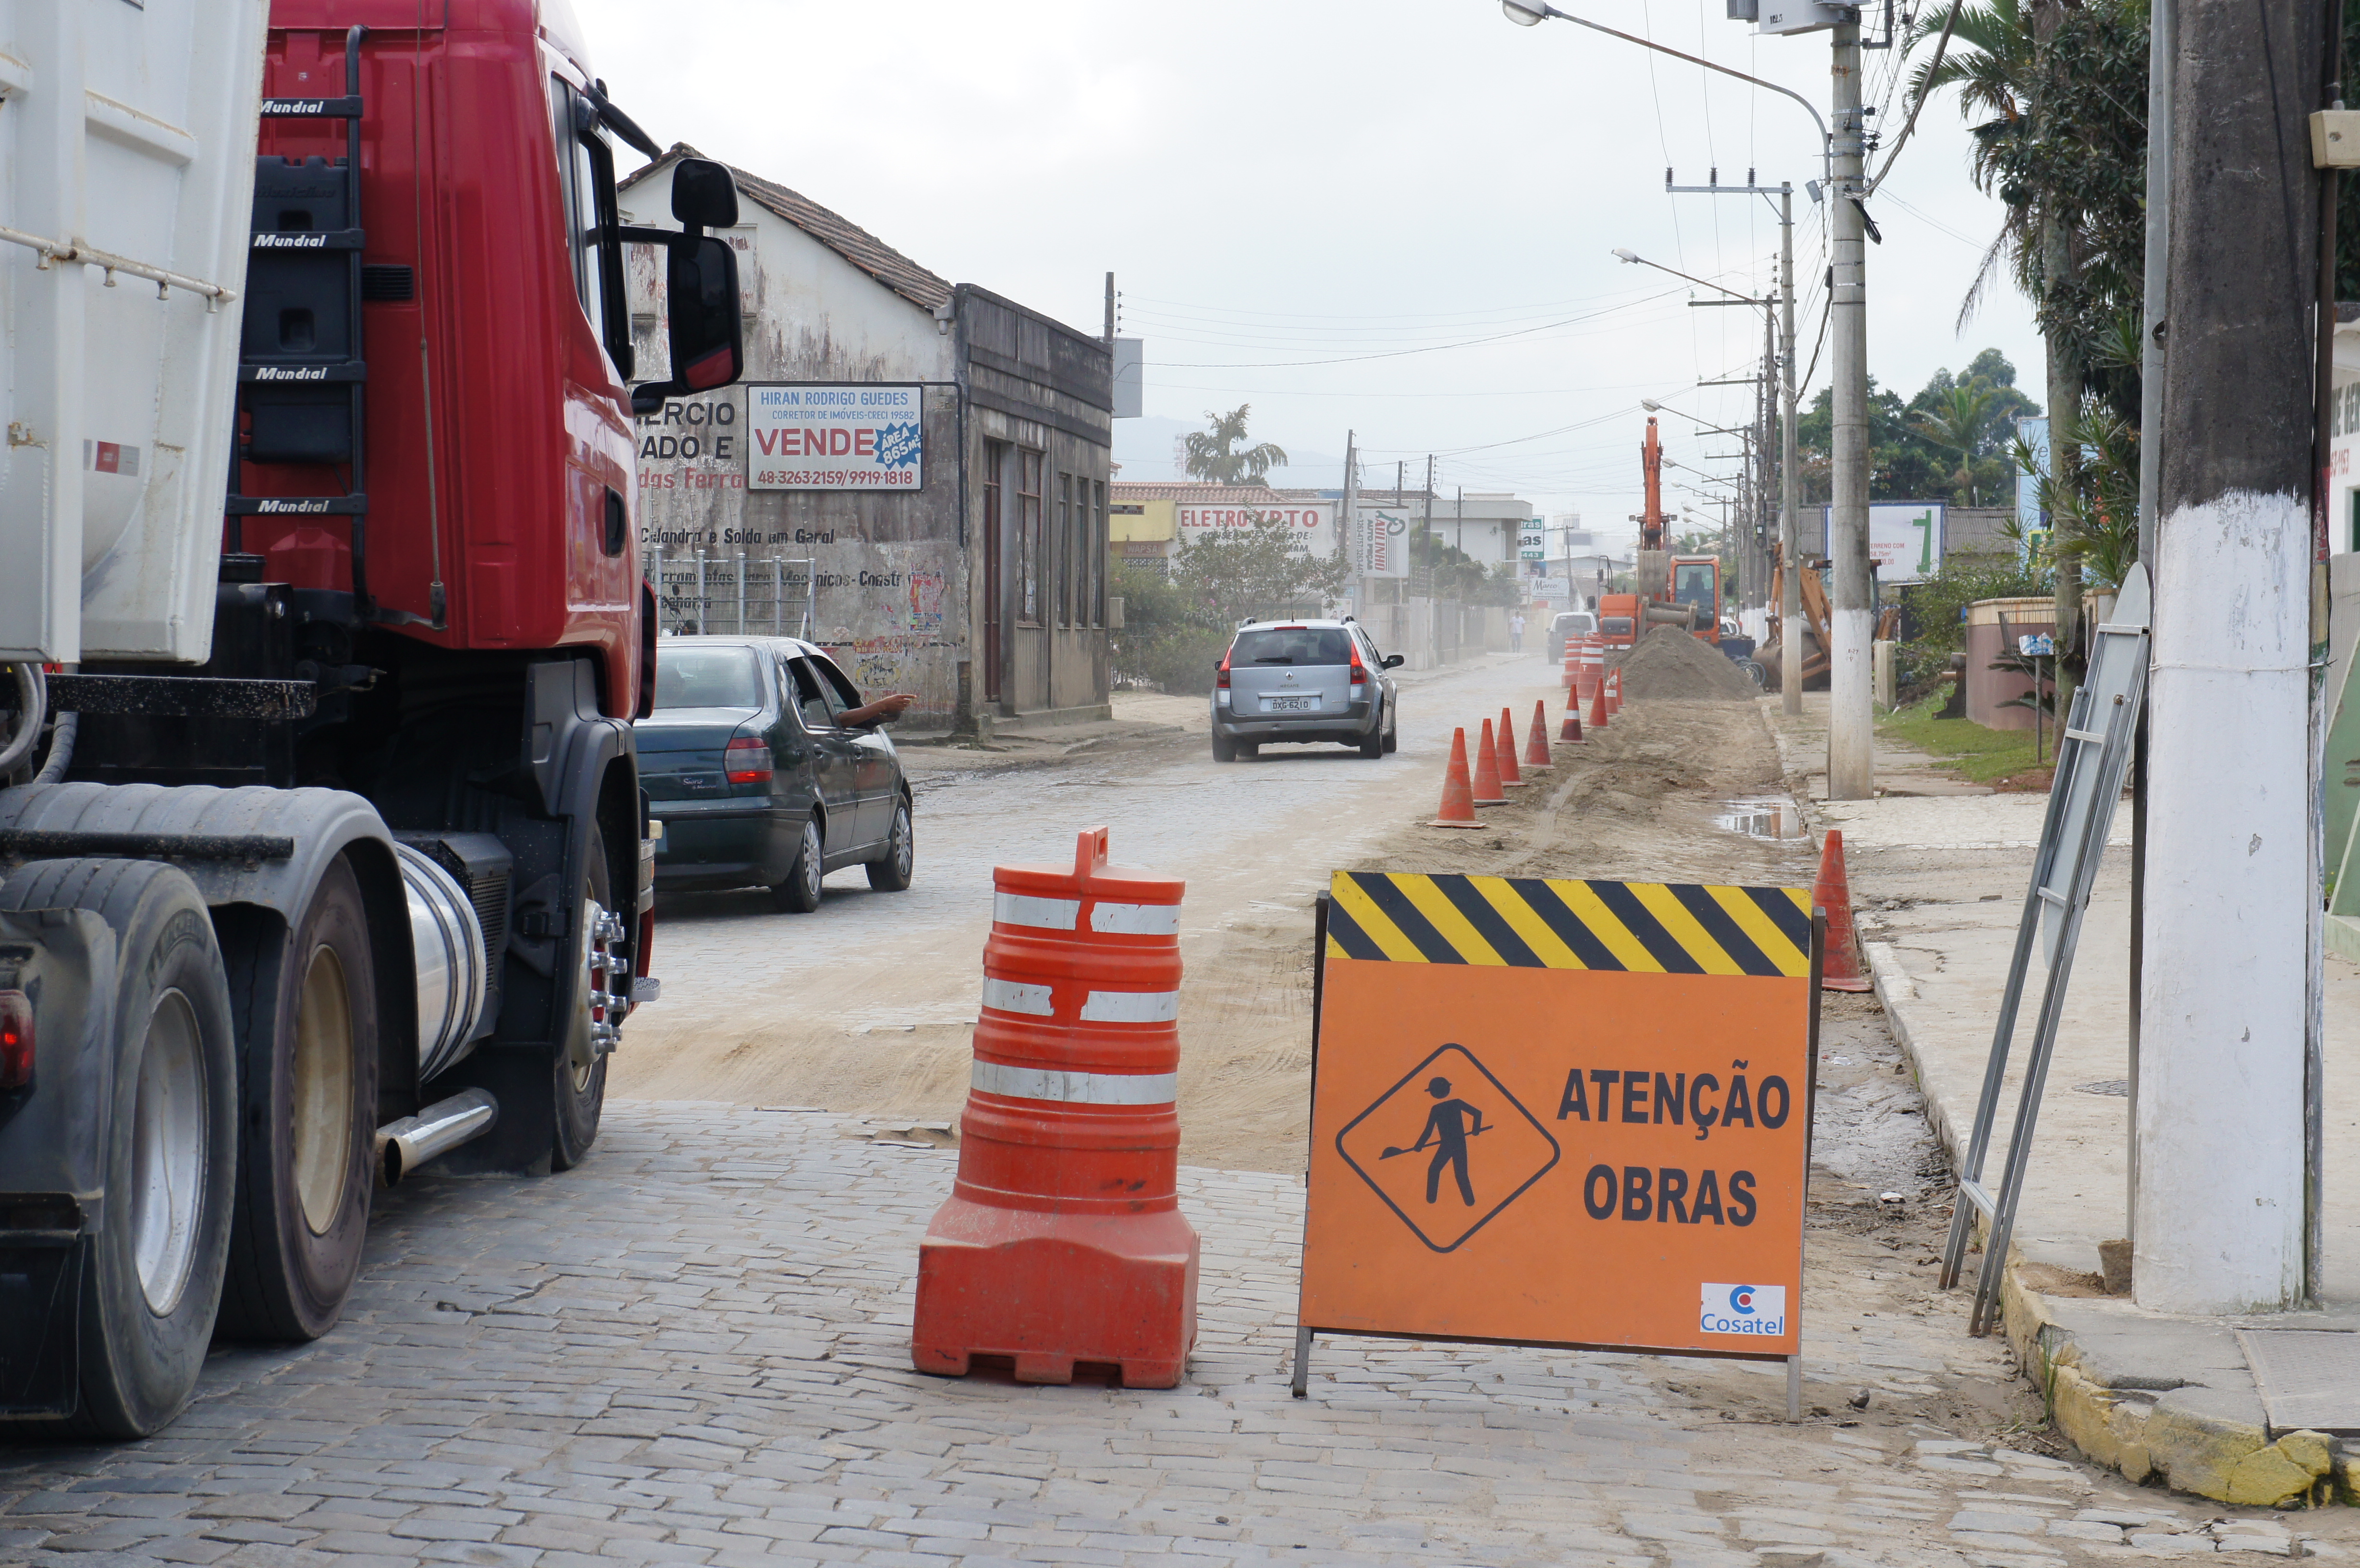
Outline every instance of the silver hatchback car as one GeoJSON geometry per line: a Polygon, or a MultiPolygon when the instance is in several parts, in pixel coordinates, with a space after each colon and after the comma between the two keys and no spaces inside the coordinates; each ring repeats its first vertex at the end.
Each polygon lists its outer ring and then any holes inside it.
{"type": "Polygon", "coordinates": [[[1393,751],[1397,744],[1396,684],[1388,672],[1404,662],[1402,655],[1382,655],[1361,624],[1349,618],[1246,623],[1240,627],[1218,667],[1211,701],[1211,746],[1217,762],[1254,756],[1262,743],[1331,742],[1356,746],[1364,757],[1378,757],[1393,751]]]}

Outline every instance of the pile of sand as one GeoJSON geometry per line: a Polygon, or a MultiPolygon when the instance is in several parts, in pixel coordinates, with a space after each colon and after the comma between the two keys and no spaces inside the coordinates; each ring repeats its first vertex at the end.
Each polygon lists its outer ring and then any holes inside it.
{"type": "Polygon", "coordinates": [[[1759,687],[1716,648],[1675,626],[1656,626],[1621,660],[1622,696],[1627,700],[1752,700],[1759,695],[1759,687]]]}

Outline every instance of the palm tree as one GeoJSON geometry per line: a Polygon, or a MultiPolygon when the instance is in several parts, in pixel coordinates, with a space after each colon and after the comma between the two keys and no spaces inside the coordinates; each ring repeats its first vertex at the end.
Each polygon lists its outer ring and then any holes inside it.
{"type": "Polygon", "coordinates": [[[1261,483],[1272,468],[1287,463],[1285,451],[1271,441],[1245,447],[1250,405],[1241,405],[1226,414],[1207,410],[1208,430],[1189,433],[1185,437],[1185,472],[1190,477],[1227,485],[1261,483]]]}
{"type": "Polygon", "coordinates": [[[1969,506],[1980,506],[1974,464],[1983,446],[1992,408],[1997,397],[1996,389],[1980,381],[1954,387],[1937,402],[1934,410],[1915,421],[1914,429],[1938,448],[1959,452],[1961,463],[1955,481],[1969,493],[1969,506]]]}
{"type": "MultiPolygon", "coordinates": [[[[1970,169],[1977,186],[2003,202],[2003,222],[1961,307],[1961,324],[1973,312],[2001,264],[2035,304],[2047,347],[2050,481],[2060,495],[2081,497],[2080,411],[2092,385],[2125,413],[2136,406],[2136,373],[2111,367],[2095,352],[2126,306],[2135,310],[2142,267],[2147,0],[1983,0],[1958,13],[1948,49],[1916,71],[1911,90],[1918,97],[1954,85],[1975,141],[1970,169]]],[[[2079,650],[2071,647],[2081,593],[2079,554],[2069,549],[2059,551],[2057,578],[2062,700],[2079,650]]],[[[1930,7],[1916,29],[1918,41],[1940,30],[1949,15],[1930,7]]],[[[2091,511],[2076,504],[2051,514],[2060,527],[2091,511]]]]}

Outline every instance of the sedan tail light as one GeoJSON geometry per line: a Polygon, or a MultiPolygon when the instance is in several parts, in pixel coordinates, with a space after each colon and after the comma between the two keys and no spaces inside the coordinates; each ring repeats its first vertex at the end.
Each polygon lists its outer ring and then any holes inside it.
{"type": "Polygon", "coordinates": [[[725,768],[727,783],[736,784],[768,782],[773,776],[772,756],[768,743],[758,737],[739,736],[729,741],[725,752],[725,768]]]}

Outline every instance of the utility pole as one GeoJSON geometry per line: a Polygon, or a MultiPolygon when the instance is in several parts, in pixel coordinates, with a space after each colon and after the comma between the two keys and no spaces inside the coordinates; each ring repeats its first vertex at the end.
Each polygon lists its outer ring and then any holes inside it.
{"type": "Polygon", "coordinates": [[[1830,303],[1833,429],[1829,551],[1832,565],[1830,665],[1829,799],[1863,799],[1874,795],[1871,638],[1874,631],[1868,544],[1869,441],[1868,438],[1863,186],[1863,128],[1859,12],[1847,11],[1832,29],[1833,124],[1830,225],[1833,282],[1830,303]]]}
{"type": "Polygon", "coordinates": [[[2333,331],[2314,310],[2322,223],[2308,124],[2325,71],[2323,9],[2304,0],[2182,0],[2175,5],[2168,267],[2169,354],[2159,427],[2154,619],[2136,1151],[2134,1291],[2142,1308],[2216,1314],[2295,1305],[2313,1296],[2307,1207],[2314,1189],[2311,1056],[2321,1028],[2312,675],[2314,332],[2333,331]]]}
{"type": "Polygon", "coordinates": [[[1104,314],[1104,341],[1111,347],[1117,333],[1117,299],[1114,273],[1109,271],[1105,274],[1104,314]]]}
{"type": "Polygon", "coordinates": [[[1432,667],[1438,668],[1441,662],[1439,654],[1438,596],[1435,592],[1432,559],[1435,543],[1432,531],[1432,508],[1435,458],[1431,453],[1427,457],[1424,495],[1422,529],[1427,544],[1429,556],[1426,601],[1428,605],[1429,637],[1429,655],[1432,667]]]}
{"type": "MultiPolygon", "coordinates": [[[[1782,713],[1798,716],[1802,710],[1801,593],[1796,539],[1798,491],[1797,403],[1799,395],[1796,343],[1792,185],[1786,181],[1774,188],[1754,183],[1750,176],[1746,187],[1680,187],[1666,184],[1671,193],[1777,195],[1780,230],[1779,295],[1780,325],[1779,381],[1782,423],[1779,465],[1779,525],[1781,661],[1780,666],[1782,713]]],[[[1864,442],[1860,460],[1865,464],[1864,442]]]]}

